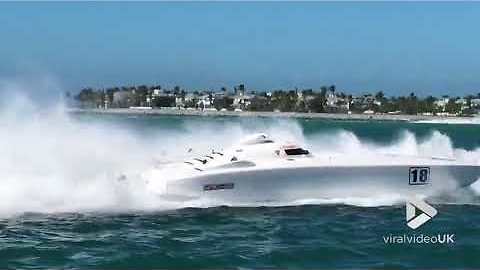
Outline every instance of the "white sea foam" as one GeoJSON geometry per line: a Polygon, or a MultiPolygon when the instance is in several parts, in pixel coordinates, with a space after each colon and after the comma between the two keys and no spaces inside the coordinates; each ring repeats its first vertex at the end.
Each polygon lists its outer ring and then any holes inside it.
{"type": "Polygon", "coordinates": [[[462,125],[479,125],[480,123],[480,117],[476,116],[478,117],[469,118],[463,117],[456,117],[441,119],[426,120],[412,121],[413,123],[424,124],[444,124],[457,125],[455,124],[462,125]]]}
{"type": "Polygon", "coordinates": [[[429,137],[421,140],[417,139],[414,133],[408,131],[402,131],[397,140],[387,145],[368,141],[362,141],[352,132],[341,130],[332,133],[328,133],[311,136],[308,140],[309,146],[314,152],[323,153],[335,153],[352,154],[372,158],[371,163],[375,162],[375,154],[393,154],[406,156],[448,158],[474,162],[480,160],[480,149],[469,151],[458,148],[454,148],[451,140],[448,136],[437,131],[432,132],[429,137]]]}
{"type": "MultiPolygon", "coordinates": [[[[214,121],[186,122],[181,130],[161,128],[154,136],[145,137],[137,130],[119,125],[96,122],[79,121],[67,114],[61,105],[45,111],[38,108],[27,98],[18,96],[0,110],[0,217],[28,212],[54,213],[59,212],[105,211],[158,210],[182,207],[206,207],[215,205],[215,202],[204,201],[182,204],[159,199],[148,192],[138,175],[155,161],[160,162],[182,158],[186,153],[188,148],[193,148],[193,152],[201,152],[211,149],[225,147],[252,132],[267,132],[284,141],[297,141],[310,147],[316,152],[371,153],[399,153],[409,155],[441,156],[474,159],[480,159],[480,150],[470,151],[453,148],[450,139],[445,135],[435,131],[427,140],[418,141],[412,133],[404,132],[396,142],[388,145],[381,145],[363,141],[350,132],[339,130],[333,133],[324,133],[305,137],[299,124],[294,120],[282,120],[262,122],[253,125],[244,125],[240,122],[230,123],[219,123],[214,121]],[[118,181],[118,177],[123,174],[128,176],[128,181],[118,181]]],[[[389,205],[397,203],[399,199],[390,194],[382,197],[362,198],[335,198],[324,200],[306,198],[295,202],[280,202],[271,205],[321,204],[342,203],[364,206],[389,205]]],[[[480,185],[477,181],[475,188],[476,192],[480,192],[480,185]]],[[[375,155],[368,155],[374,159],[375,155]]]]}

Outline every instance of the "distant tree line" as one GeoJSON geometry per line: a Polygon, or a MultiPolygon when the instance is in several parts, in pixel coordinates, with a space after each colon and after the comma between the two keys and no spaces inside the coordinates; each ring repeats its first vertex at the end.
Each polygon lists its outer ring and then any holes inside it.
{"type": "MultiPolygon", "coordinates": [[[[248,101],[242,109],[253,111],[309,112],[320,113],[324,112],[335,113],[363,113],[368,110],[377,113],[401,113],[405,114],[438,113],[444,113],[470,115],[478,111],[480,94],[467,96],[462,98],[445,96],[439,98],[431,96],[420,98],[413,92],[406,96],[395,96],[387,97],[381,90],[375,93],[356,96],[342,92],[338,92],[335,85],[321,86],[318,90],[308,89],[302,89],[263,91],[259,92],[253,91],[245,92],[241,98],[248,101]],[[438,100],[449,100],[442,106],[438,105],[438,100]]],[[[180,106],[177,101],[182,100],[181,107],[186,108],[198,108],[202,100],[210,106],[218,110],[222,109],[233,110],[239,97],[236,93],[230,93],[224,86],[218,91],[188,91],[178,86],[168,89],[164,89],[159,85],[142,85],[126,87],[115,87],[103,89],[83,88],[73,97],[78,107],[89,108],[102,108],[106,106],[111,107],[145,106],[158,107],[171,107],[180,106]],[[126,96],[122,99],[115,99],[115,95],[119,96],[122,93],[126,96]]]]}

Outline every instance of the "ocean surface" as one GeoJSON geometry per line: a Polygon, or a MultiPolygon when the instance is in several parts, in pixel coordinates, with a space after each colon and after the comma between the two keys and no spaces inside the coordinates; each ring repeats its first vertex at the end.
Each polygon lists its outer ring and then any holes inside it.
{"type": "Polygon", "coordinates": [[[300,202],[280,202],[275,205],[260,205],[238,206],[230,204],[212,206],[206,203],[180,204],[159,199],[149,194],[135,177],[153,163],[181,159],[190,148],[195,153],[226,146],[253,132],[266,132],[280,140],[300,142],[316,153],[390,153],[480,159],[480,125],[424,123],[340,121],[238,117],[123,116],[117,115],[67,115],[60,110],[28,117],[5,113],[0,114],[0,147],[3,153],[0,162],[0,268],[33,269],[38,268],[137,269],[220,269],[231,268],[332,269],[384,268],[393,269],[480,269],[480,185],[478,181],[472,188],[428,200],[438,211],[438,215],[422,227],[412,231],[405,223],[405,203],[373,191],[370,198],[341,197],[328,200],[313,200],[309,198],[300,202]],[[385,243],[388,236],[411,237],[435,236],[453,233],[454,243],[385,243]],[[119,183],[118,175],[128,175],[128,183],[119,183]]]}

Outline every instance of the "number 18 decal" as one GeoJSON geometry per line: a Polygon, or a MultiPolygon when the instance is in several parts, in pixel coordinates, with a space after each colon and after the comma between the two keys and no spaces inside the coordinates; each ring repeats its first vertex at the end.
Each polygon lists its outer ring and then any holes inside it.
{"type": "Polygon", "coordinates": [[[429,183],[430,181],[430,168],[428,167],[410,167],[409,170],[409,184],[412,185],[424,185],[429,183]]]}

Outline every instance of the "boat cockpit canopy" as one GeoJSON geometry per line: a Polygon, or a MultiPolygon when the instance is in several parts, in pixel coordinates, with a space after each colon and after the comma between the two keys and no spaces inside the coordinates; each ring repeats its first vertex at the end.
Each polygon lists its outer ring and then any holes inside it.
{"type": "Polygon", "coordinates": [[[309,151],[302,148],[291,148],[289,149],[284,149],[286,155],[289,156],[303,155],[307,155],[311,153],[309,151]]]}
{"type": "Polygon", "coordinates": [[[275,151],[278,156],[309,156],[310,154],[311,153],[307,150],[295,145],[285,145],[281,147],[280,148],[280,149],[275,151]]]}
{"type": "Polygon", "coordinates": [[[255,134],[251,136],[249,136],[243,140],[242,140],[240,144],[245,145],[263,144],[268,143],[273,143],[274,141],[267,135],[263,133],[258,133],[260,134],[255,134]]]}

